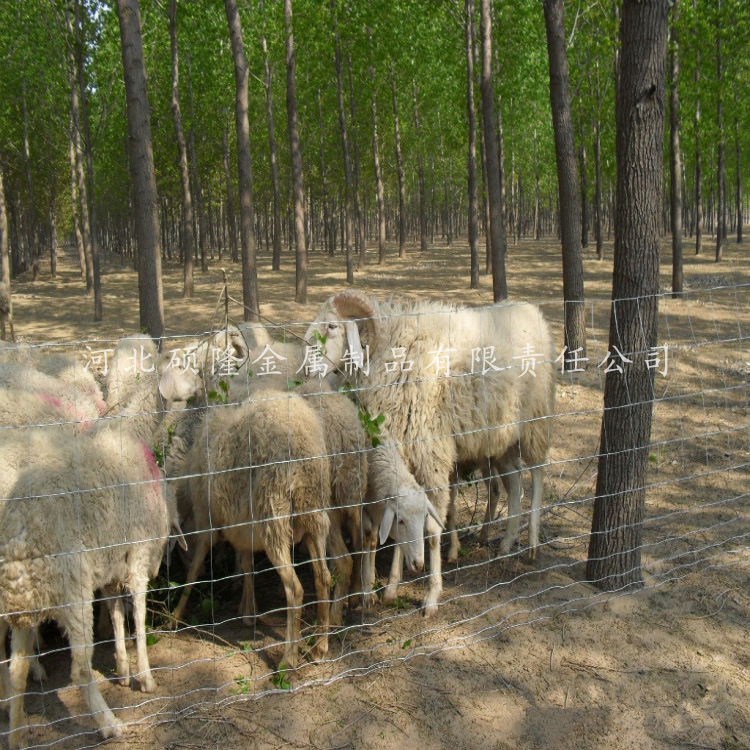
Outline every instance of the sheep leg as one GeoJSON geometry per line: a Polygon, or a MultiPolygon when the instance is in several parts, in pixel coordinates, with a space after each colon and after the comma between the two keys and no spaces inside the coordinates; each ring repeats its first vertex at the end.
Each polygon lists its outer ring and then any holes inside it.
{"type": "Polygon", "coordinates": [[[536,467],[531,469],[532,483],[532,499],[529,526],[529,559],[533,561],[537,559],[537,552],[539,544],[539,527],[541,512],[541,505],[543,490],[543,471],[541,467],[536,467]]]}
{"type": "Polygon", "coordinates": [[[151,672],[147,649],[146,624],[146,594],[148,586],[148,576],[141,574],[132,576],[129,588],[133,599],[133,617],[135,625],[138,678],[141,692],[148,693],[154,692],[156,688],[156,683],[151,672]]]}
{"type": "Polygon", "coordinates": [[[24,745],[24,737],[27,721],[24,709],[24,695],[26,691],[26,683],[30,665],[30,661],[34,654],[34,630],[30,628],[13,628],[11,639],[11,654],[9,672],[10,717],[9,726],[9,746],[12,750],[16,750],[24,745]]]}
{"type": "Polygon", "coordinates": [[[292,564],[290,550],[286,545],[280,549],[274,549],[270,543],[264,548],[271,564],[275,567],[284,587],[287,604],[287,619],[285,651],[279,666],[283,665],[291,669],[296,668],[298,661],[298,649],[300,640],[301,622],[301,611],[303,596],[303,590],[292,564]]]}
{"type": "Polygon", "coordinates": [[[518,538],[519,534],[521,507],[521,474],[520,470],[515,470],[507,475],[509,489],[508,494],[508,521],[506,533],[501,544],[500,551],[502,555],[507,555],[518,538]]]}
{"type": "Polygon", "coordinates": [[[451,479],[450,488],[450,498],[447,519],[447,531],[450,540],[447,560],[450,564],[457,562],[460,549],[460,544],[455,524],[456,506],[458,492],[457,479],[451,479]]]}
{"type": "MultiPolygon", "coordinates": [[[[339,524],[334,522],[330,527],[330,533],[328,539],[328,551],[333,563],[335,582],[334,592],[329,617],[331,626],[341,626],[343,622],[343,609],[347,600],[353,569],[353,563],[352,558],[342,536],[339,524]]],[[[307,548],[311,546],[310,541],[307,548]]]]}
{"type": "Polygon", "coordinates": [[[425,528],[428,538],[430,558],[429,589],[423,603],[425,617],[430,617],[437,613],[437,604],[442,592],[442,579],[440,545],[441,530],[436,521],[429,515],[426,520],[425,528]]]}
{"type": "Polygon", "coordinates": [[[211,537],[210,533],[204,533],[197,536],[193,558],[187,574],[185,587],[177,606],[172,615],[175,627],[179,624],[183,617],[187,602],[193,586],[197,578],[199,571],[203,564],[211,544],[211,537]]]}
{"type": "Polygon", "coordinates": [[[383,599],[385,603],[392,603],[396,601],[398,594],[398,587],[403,575],[403,555],[399,545],[397,543],[393,549],[393,557],[388,582],[385,589],[383,599]]]}
{"type": "MultiPolygon", "coordinates": [[[[490,523],[495,520],[497,514],[497,510],[500,494],[500,484],[495,476],[486,479],[488,499],[483,526],[479,533],[478,538],[480,542],[484,543],[488,541],[490,534],[490,523]]],[[[500,478],[507,494],[510,492],[507,474],[502,474],[500,478]]],[[[500,468],[500,471],[505,471],[505,468],[500,468]]]]}
{"type": "Polygon", "coordinates": [[[377,596],[374,590],[376,582],[376,569],[375,565],[376,561],[377,535],[373,529],[369,529],[365,534],[363,546],[362,558],[358,570],[361,565],[361,579],[362,601],[363,609],[369,609],[377,602],[377,596]]]}
{"type": "Polygon", "coordinates": [[[9,699],[12,694],[7,656],[5,645],[8,628],[7,624],[4,620],[0,620],[0,702],[3,703],[9,699]]]}
{"type": "MultiPolygon", "coordinates": [[[[122,727],[106,703],[98,687],[91,664],[91,658],[93,650],[93,605],[89,602],[66,607],[61,617],[61,622],[68,633],[72,657],[71,680],[73,684],[80,686],[85,701],[94,719],[103,738],[119,737],[122,733],[122,727]]],[[[89,599],[94,598],[85,594],[83,596],[89,599]]]]}
{"type": "Polygon", "coordinates": [[[254,592],[254,553],[251,551],[244,550],[240,552],[240,565],[243,572],[243,589],[238,611],[238,615],[242,617],[243,623],[247,626],[253,626],[256,613],[256,606],[254,592]]]}
{"type": "MultiPolygon", "coordinates": [[[[320,531],[308,534],[307,539],[308,552],[311,558],[313,569],[316,589],[318,621],[318,636],[314,645],[310,650],[309,655],[314,661],[322,658],[328,653],[328,638],[330,618],[330,573],[327,566],[325,536],[325,526],[328,520],[326,514],[320,514],[324,522],[323,527],[320,531]]],[[[349,561],[351,568],[351,557],[349,561]]]]}
{"type": "Polygon", "coordinates": [[[125,645],[125,618],[124,603],[122,597],[114,594],[107,602],[114,635],[114,641],[116,670],[118,677],[118,681],[121,686],[129,687],[131,683],[129,669],[129,661],[127,657],[125,645]]]}

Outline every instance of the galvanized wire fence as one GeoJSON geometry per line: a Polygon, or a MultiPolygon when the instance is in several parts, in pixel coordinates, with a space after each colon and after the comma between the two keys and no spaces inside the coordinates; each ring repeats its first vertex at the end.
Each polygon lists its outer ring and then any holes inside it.
{"type": "MultiPolygon", "coordinates": [[[[404,387],[405,364],[429,352],[401,351],[399,341],[390,341],[393,380],[367,381],[367,337],[363,338],[362,360],[333,363],[349,371],[330,386],[304,383],[326,365],[326,340],[317,339],[294,351],[307,322],[251,332],[245,350],[225,336],[166,339],[160,356],[136,339],[115,385],[111,374],[118,342],[96,341],[0,349],[4,396],[0,442],[3,465],[0,552],[0,603],[16,660],[2,664],[6,707],[13,707],[21,662],[30,669],[23,702],[34,727],[10,737],[37,747],[93,747],[118,724],[138,728],[173,721],[202,709],[349,679],[423,655],[451,650],[635,593],[631,590],[603,593],[585,581],[585,569],[597,469],[605,369],[627,365],[628,353],[608,352],[609,302],[588,302],[588,363],[563,353],[560,303],[539,303],[553,330],[556,354],[529,351],[521,336],[513,337],[513,362],[484,351],[423,367],[410,408],[429,410],[435,383],[456,390],[459,380],[490,378],[508,368],[507,384],[534,377],[533,367],[555,369],[555,409],[539,417],[549,438],[540,511],[540,538],[535,560],[529,560],[529,504],[533,493],[528,467],[521,473],[524,487],[519,541],[505,554],[501,549],[508,521],[503,478],[512,480],[512,466],[485,459],[452,472],[444,485],[425,487],[432,498],[455,491],[456,561],[442,563],[442,589],[436,614],[425,619],[423,605],[434,563],[425,544],[423,565],[408,571],[398,589],[387,586],[396,545],[392,538],[377,547],[374,589],[364,597],[369,565],[365,540],[378,535],[385,497],[369,495],[366,465],[388,440],[404,450],[416,433],[391,434],[392,414],[368,411],[368,389],[404,387]],[[335,431],[325,410],[329,399],[350,399],[359,443],[330,451],[335,431]],[[209,550],[184,609],[175,612],[200,543],[209,550]],[[340,597],[341,622],[325,626],[326,608],[317,607],[323,582],[329,603],[340,597]],[[71,648],[74,684],[98,686],[103,702],[61,689],[71,684],[71,648]],[[145,663],[135,643],[145,580],[145,663]],[[329,544],[325,560],[306,542],[318,529],[329,544]],[[484,524],[489,491],[500,496],[496,517],[484,524]],[[289,601],[301,616],[301,632],[288,623],[289,601]],[[45,370],[62,383],[55,392],[35,371],[45,370]],[[188,377],[159,390],[168,370],[188,377]],[[345,547],[330,544],[333,524],[338,524],[345,547]],[[353,570],[349,589],[339,588],[350,558],[353,570]],[[124,618],[128,626],[124,650],[117,631],[124,618]],[[25,632],[40,655],[21,648],[25,632]],[[70,648],[67,637],[80,624],[82,631],[70,648]],[[107,406],[100,404],[93,386],[101,387],[107,406]],[[181,528],[168,526],[178,508],[181,528]]],[[[747,564],[749,528],[747,479],[750,456],[750,311],[747,285],[692,290],[678,300],[660,299],[659,346],[651,353],[654,372],[654,417],[648,461],[641,555],[644,583],[658,588],[697,569],[747,564]]],[[[460,413],[471,406],[453,400],[447,434],[421,434],[420,461],[429,462],[437,440],[519,427],[512,423],[468,422],[460,413]]],[[[431,312],[411,312],[426,331],[431,312]]],[[[399,510],[406,508],[406,491],[397,482],[399,510]]],[[[449,331],[454,312],[442,311],[443,329],[449,331]]],[[[430,361],[445,354],[429,340],[430,361]]],[[[12,726],[3,718],[0,729],[7,740],[12,726]]],[[[18,730],[28,722],[16,713],[18,730]]]]}

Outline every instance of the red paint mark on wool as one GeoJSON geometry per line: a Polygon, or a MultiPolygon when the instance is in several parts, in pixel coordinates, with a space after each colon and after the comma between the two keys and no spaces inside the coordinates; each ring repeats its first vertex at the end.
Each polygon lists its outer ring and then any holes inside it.
{"type": "Polygon", "coordinates": [[[154,456],[153,452],[145,442],[141,441],[141,446],[148,465],[151,471],[151,478],[155,480],[160,479],[160,472],[154,456]]]}
{"type": "Polygon", "coordinates": [[[44,393],[40,393],[39,395],[42,400],[51,405],[57,408],[63,408],[63,403],[61,399],[52,395],[44,393]]]}

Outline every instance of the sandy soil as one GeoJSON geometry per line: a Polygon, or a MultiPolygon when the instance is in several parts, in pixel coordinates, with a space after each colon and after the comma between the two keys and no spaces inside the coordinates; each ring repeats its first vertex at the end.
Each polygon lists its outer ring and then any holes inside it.
{"type": "MultiPolygon", "coordinates": [[[[350,611],[345,627],[332,639],[329,660],[272,680],[283,634],[283,605],[274,573],[261,573],[257,587],[263,615],[251,629],[235,619],[238,597],[236,582],[226,578],[194,598],[190,616],[195,625],[173,634],[161,631],[155,614],[150,656],[160,688],[149,696],[107,682],[115,664],[111,649],[97,646],[94,663],[103,676],[104,698],[129,725],[127,738],[107,745],[177,748],[306,747],[325,749],[426,747],[451,748],[717,748],[750,748],[750,606],[747,491],[750,450],[750,302],[747,248],[728,244],[723,262],[713,264],[709,246],[701,257],[686,256],[686,297],[661,300],[659,341],[669,348],[668,374],[656,376],[656,398],[642,554],[646,587],[636,594],[603,595],[584,581],[602,404],[603,368],[597,368],[607,349],[612,245],[601,263],[588,254],[585,263],[591,361],[585,374],[559,376],[540,558],[531,565],[522,554],[498,558],[502,520],[488,545],[477,542],[475,522],[484,514],[484,490],[478,482],[463,485],[459,505],[463,551],[458,565],[445,565],[445,599],[436,618],[425,621],[419,610],[424,581],[408,581],[396,606],[350,611]]],[[[72,262],[63,257],[58,280],[15,281],[15,326],[23,341],[82,344],[90,338],[110,339],[139,328],[135,274],[116,265],[104,267],[104,324],[90,323],[93,300],[84,296],[72,262]]],[[[392,249],[385,266],[369,265],[355,274],[357,287],[379,294],[478,304],[491,303],[491,279],[482,276],[480,291],[468,290],[468,248],[461,242],[396,259],[392,249]]],[[[69,658],[63,638],[51,631],[43,659],[51,678],[27,699],[35,743],[63,748],[93,745],[98,741],[78,690],[67,687],[69,658]]],[[[540,302],[561,346],[562,290],[559,247],[554,243],[525,241],[508,249],[508,286],[514,298],[540,302]]],[[[262,257],[259,284],[263,314],[274,322],[309,321],[324,298],[345,286],[341,258],[332,259],[311,255],[308,306],[293,304],[294,271],[288,256],[283,272],[272,275],[267,257],[262,257]]],[[[196,299],[180,299],[181,271],[176,265],[164,266],[168,334],[194,334],[220,323],[221,274],[218,259],[206,275],[196,274],[196,299]]],[[[669,290],[669,247],[664,241],[661,288],[669,290]]],[[[230,294],[240,298],[240,271],[231,267],[230,294]]],[[[388,572],[387,552],[378,563],[381,582],[388,572]]],[[[215,558],[222,579],[232,567],[215,558]]],[[[177,567],[168,576],[181,582],[185,574],[177,567]]],[[[233,303],[229,315],[241,320],[241,308],[233,303]]],[[[310,628],[315,609],[305,608],[310,628]]]]}

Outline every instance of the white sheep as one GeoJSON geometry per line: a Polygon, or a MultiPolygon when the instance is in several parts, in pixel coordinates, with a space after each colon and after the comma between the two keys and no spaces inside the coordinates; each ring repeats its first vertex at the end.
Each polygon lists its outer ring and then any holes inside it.
{"type": "Polygon", "coordinates": [[[12,630],[10,669],[0,671],[10,702],[10,748],[21,747],[26,721],[23,702],[36,629],[46,618],[56,619],[69,637],[72,654],[71,682],[79,686],[103,737],[119,736],[122,729],[100,693],[92,668],[94,590],[99,589],[108,594],[115,634],[115,653],[118,678],[122,684],[129,684],[130,677],[125,649],[124,616],[121,598],[116,595],[122,588],[133,596],[139,683],[143,692],[155,690],[146,648],[145,597],[149,578],[156,576],[170,527],[180,534],[174,505],[165,498],[161,477],[149,447],[143,442],[125,437],[114,429],[81,435],[74,447],[53,443],[54,461],[49,465],[44,454],[38,456],[38,463],[21,473],[7,500],[0,504],[0,615],[4,626],[12,630]]]}
{"type": "MultiPolygon", "coordinates": [[[[307,342],[325,339],[324,350],[328,359],[341,363],[347,350],[369,364],[369,376],[363,377],[359,397],[370,413],[386,413],[389,432],[397,442],[410,470],[431,496],[442,522],[447,518],[450,502],[449,484],[457,463],[507,460],[514,454],[540,472],[542,461],[531,460],[547,449],[548,439],[539,440],[547,430],[546,418],[551,414],[554,398],[553,353],[550,331],[538,307],[528,304],[500,305],[482,309],[446,308],[429,302],[406,306],[382,303],[356,290],[349,290],[326,300],[306,335],[307,342]],[[356,321],[360,320],[366,332],[364,351],[356,321]],[[540,421],[544,426],[534,430],[524,429],[525,422],[540,421]],[[528,372],[522,375],[522,362],[530,369],[529,359],[535,366],[535,377],[528,372]]],[[[438,524],[428,520],[431,565],[429,587],[424,603],[426,616],[435,613],[442,587],[438,524]]],[[[519,472],[508,475],[511,489],[509,526],[501,549],[508,552],[517,536],[521,486],[519,472]]],[[[530,524],[530,548],[537,547],[541,480],[534,483],[530,524]]],[[[386,599],[395,597],[395,586],[386,589],[386,599]]],[[[400,551],[396,547],[394,565],[400,565],[400,551]]]]}
{"type": "Polygon", "coordinates": [[[287,602],[286,642],[282,663],[291,669],[297,666],[301,623],[302,588],[292,563],[292,546],[305,539],[312,560],[318,603],[319,637],[310,654],[316,659],[328,651],[329,595],[330,576],[326,563],[326,539],[329,525],[327,513],[331,501],[330,470],[320,423],[310,406],[298,395],[270,390],[255,394],[254,400],[238,404],[217,405],[206,410],[204,423],[188,456],[188,462],[195,475],[185,480],[192,507],[195,526],[200,530],[195,537],[193,561],[187,575],[185,588],[174,613],[175,621],[181,620],[193,584],[216,535],[221,534],[239,552],[246,575],[252,575],[253,552],[264,551],[282,580],[287,602]]]}
{"type": "Polygon", "coordinates": [[[0,281],[0,337],[3,341],[6,340],[6,323],[9,327],[11,341],[15,341],[15,335],[12,316],[12,304],[11,293],[8,284],[4,281],[0,281]]]}
{"type": "Polygon", "coordinates": [[[83,356],[79,359],[71,354],[56,352],[48,352],[45,347],[28,345],[14,345],[0,348],[0,369],[7,363],[26,366],[46,375],[51,376],[73,388],[76,393],[84,396],[94,402],[100,415],[106,411],[106,405],[103,399],[101,390],[93,374],[83,362],[83,356]]]}

